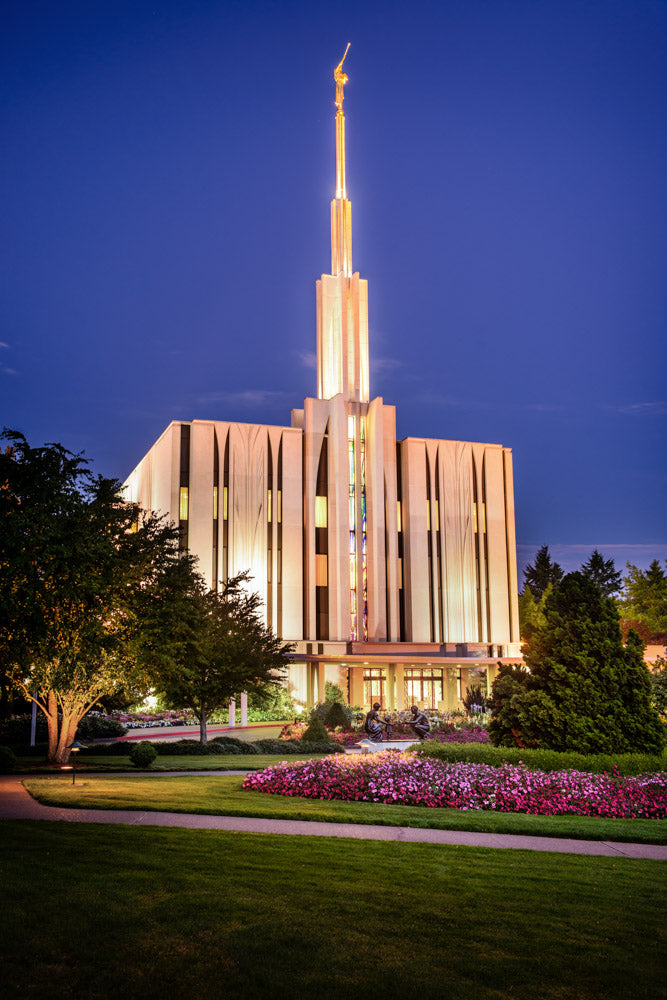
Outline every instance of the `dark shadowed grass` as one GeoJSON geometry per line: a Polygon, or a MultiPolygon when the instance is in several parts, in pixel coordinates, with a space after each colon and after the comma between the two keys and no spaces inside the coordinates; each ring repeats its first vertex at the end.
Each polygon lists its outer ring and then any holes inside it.
{"type": "Polygon", "coordinates": [[[27,778],[23,782],[32,795],[44,804],[78,808],[115,809],[136,809],[221,815],[369,824],[574,838],[662,844],[667,842],[667,822],[656,820],[564,816],[550,817],[476,810],[430,809],[423,807],[373,803],[314,800],[242,790],[242,776],[137,776],[131,777],[103,777],[81,776],[73,786],[69,777],[27,778]]]}
{"type": "Polygon", "coordinates": [[[40,1000],[84,1000],[176,998],[311,998],[337,1000],[378,996],[394,1000],[417,997],[453,1000],[655,1000],[664,995],[665,895],[658,862],[409,844],[183,830],[4,820],[0,825],[0,956],[3,997],[40,1000]]]}

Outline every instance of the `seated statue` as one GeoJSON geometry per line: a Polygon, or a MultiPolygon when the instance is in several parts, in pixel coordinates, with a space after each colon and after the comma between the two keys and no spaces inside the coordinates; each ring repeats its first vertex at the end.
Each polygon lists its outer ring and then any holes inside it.
{"type": "Polygon", "coordinates": [[[374,703],[371,710],[367,713],[363,727],[367,738],[373,742],[382,742],[382,726],[387,724],[379,719],[378,712],[380,705],[379,703],[374,703]]]}
{"type": "Polygon", "coordinates": [[[418,709],[416,705],[411,706],[411,714],[410,725],[416,735],[422,740],[426,738],[430,732],[430,727],[428,719],[426,715],[418,709]]]}

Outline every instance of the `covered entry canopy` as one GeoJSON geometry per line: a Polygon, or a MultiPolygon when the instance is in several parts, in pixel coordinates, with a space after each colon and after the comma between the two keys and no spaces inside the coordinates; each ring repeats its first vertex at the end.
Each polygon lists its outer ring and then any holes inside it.
{"type": "Polygon", "coordinates": [[[376,643],[300,643],[300,647],[311,647],[294,653],[289,679],[295,696],[309,707],[324,699],[326,682],[331,681],[342,688],[350,703],[368,708],[372,701],[379,701],[383,708],[402,710],[416,702],[422,707],[451,711],[459,708],[466,688],[472,683],[485,685],[489,689],[500,664],[519,665],[523,663],[522,657],[501,655],[507,651],[501,647],[495,656],[487,645],[458,644],[451,649],[438,644],[376,643]]]}

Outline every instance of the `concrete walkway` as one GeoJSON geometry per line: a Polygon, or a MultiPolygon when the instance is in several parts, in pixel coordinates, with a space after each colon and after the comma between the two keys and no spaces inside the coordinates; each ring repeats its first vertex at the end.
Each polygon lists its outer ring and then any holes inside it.
{"type": "MultiPolygon", "coordinates": [[[[667,846],[565,839],[528,836],[351,824],[266,819],[247,817],[233,817],[132,810],[67,809],[42,805],[33,799],[22,784],[23,775],[0,776],[0,819],[50,820],[87,823],[103,823],[145,826],[165,826],[265,834],[281,834],[408,842],[420,842],[444,845],[530,850],[546,852],[658,860],[667,860],[667,846]]],[[[225,774],[246,772],[179,772],[185,774],[225,774]]]]}

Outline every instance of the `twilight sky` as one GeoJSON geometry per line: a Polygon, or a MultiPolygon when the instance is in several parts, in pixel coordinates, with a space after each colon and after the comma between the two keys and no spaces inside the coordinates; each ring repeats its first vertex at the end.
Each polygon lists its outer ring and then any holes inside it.
{"type": "Polygon", "coordinates": [[[667,4],[664,0],[339,0],[335,3],[238,0],[5,0],[0,55],[3,226],[0,313],[0,424],[20,429],[33,445],[55,440],[93,460],[94,471],[124,479],[172,419],[221,419],[289,425],[291,409],[315,393],[315,279],[330,269],[329,204],[334,188],[334,68],[350,40],[345,104],[354,265],[369,282],[371,393],[397,405],[398,435],[498,442],[513,448],[519,561],[523,565],[545,543],[566,569],[577,568],[596,546],[620,566],[667,557],[665,331],[667,312],[667,4]]]}

